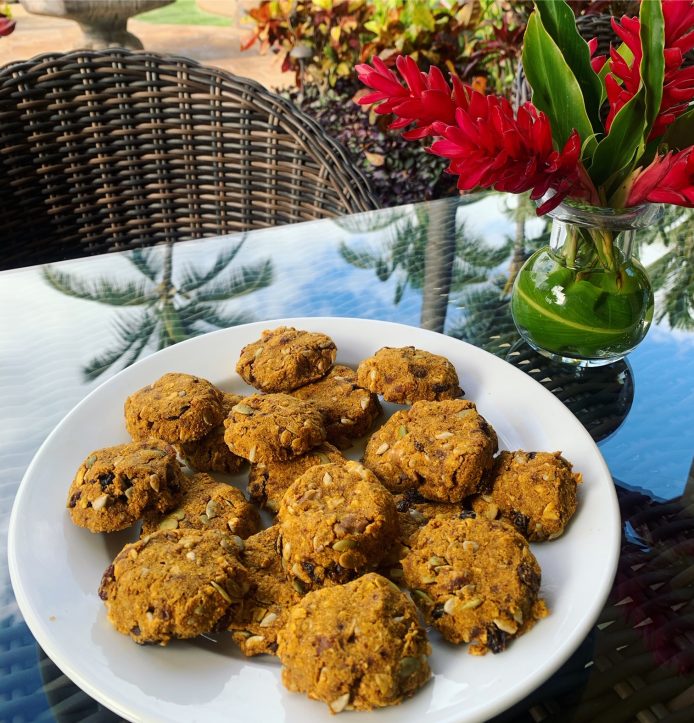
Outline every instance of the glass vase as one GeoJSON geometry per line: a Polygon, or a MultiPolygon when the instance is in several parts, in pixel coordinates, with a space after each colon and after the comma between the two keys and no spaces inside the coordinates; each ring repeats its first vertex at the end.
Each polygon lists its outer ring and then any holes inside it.
{"type": "Polygon", "coordinates": [[[648,204],[625,209],[600,208],[565,202],[549,213],[553,219],[550,245],[537,251],[524,263],[515,280],[511,300],[513,319],[520,334],[530,346],[551,359],[579,366],[599,366],[619,360],[635,348],[645,336],[653,318],[654,299],[652,287],[645,270],[634,254],[635,232],[654,224],[661,212],[661,206],[648,204]]]}

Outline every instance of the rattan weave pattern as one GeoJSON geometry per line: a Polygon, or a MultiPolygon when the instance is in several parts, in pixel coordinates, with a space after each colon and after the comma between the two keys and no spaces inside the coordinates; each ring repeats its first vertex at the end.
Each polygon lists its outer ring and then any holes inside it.
{"type": "Polygon", "coordinates": [[[289,103],[252,81],[182,58],[112,49],[44,55],[0,68],[0,186],[2,234],[0,269],[150,244],[222,234],[368,210],[378,207],[363,176],[352,166],[346,152],[312,120],[289,103]]]}

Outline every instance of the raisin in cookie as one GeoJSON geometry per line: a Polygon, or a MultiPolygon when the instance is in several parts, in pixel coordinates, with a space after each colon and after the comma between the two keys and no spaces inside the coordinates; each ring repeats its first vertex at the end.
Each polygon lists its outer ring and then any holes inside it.
{"type": "Polygon", "coordinates": [[[460,389],[456,368],[444,357],[410,346],[398,348],[385,347],[360,363],[357,372],[358,385],[381,395],[387,401],[400,404],[411,404],[416,401],[425,400],[429,401],[460,398],[464,392],[460,389]]]}
{"type": "Polygon", "coordinates": [[[154,437],[162,439],[170,443],[186,442],[202,438],[223,421],[222,393],[207,380],[191,375],[179,373],[167,373],[152,384],[141,389],[129,396],[125,403],[125,422],[127,431],[135,441],[154,437]]]}
{"type": "MultiPolygon", "coordinates": [[[[224,440],[225,427],[222,421],[203,437],[201,439],[176,445],[180,455],[189,467],[200,472],[216,472],[230,474],[236,474],[246,462],[243,458],[233,454],[224,440]]],[[[231,408],[242,401],[244,397],[234,394],[222,392],[222,406],[224,418],[231,412],[231,408]]]]}
{"type": "Polygon", "coordinates": [[[251,395],[234,406],[225,421],[225,441],[233,453],[246,459],[252,463],[261,462],[282,461],[301,455],[324,442],[326,435],[322,414],[313,403],[297,399],[287,394],[251,395]]]}
{"type": "Polygon", "coordinates": [[[464,519],[434,518],[418,534],[411,551],[402,562],[406,584],[413,592],[413,598],[424,614],[426,622],[433,625],[451,643],[472,642],[471,654],[483,654],[489,650],[495,653],[504,650],[511,639],[527,631],[537,620],[547,614],[544,602],[538,599],[541,577],[540,568],[525,539],[506,523],[468,516],[464,519]]]}
{"type": "Polygon", "coordinates": [[[319,379],[329,372],[335,360],[336,354],[336,347],[333,341],[324,334],[298,330],[292,327],[279,327],[275,329],[263,331],[259,340],[245,346],[242,350],[235,370],[249,385],[266,392],[287,392],[319,379]]]}
{"type": "Polygon", "coordinates": [[[276,547],[279,528],[275,525],[264,530],[245,540],[244,547],[240,559],[248,571],[252,590],[236,610],[229,624],[232,637],[246,656],[262,654],[276,655],[278,631],[285,625],[288,615],[289,609],[301,599],[295,587],[286,577],[282,569],[276,547]]]}
{"type": "Polygon", "coordinates": [[[171,638],[189,638],[225,627],[226,622],[250,588],[247,572],[238,559],[238,547],[230,535],[214,530],[202,532],[195,530],[162,530],[125,546],[105,572],[99,590],[99,595],[106,604],[109,620],[119,632],[130,636],[135,642],[167,644],[171,638]]]}
{"type": "Polygon", "coordinates": [[[247,501],[242,492],[231,485],[219,482],[206,473],[198,473],[185,482],[182,500],[175,509],[165,514],[153,512],[146,514],[143,520],[142,535],[150,534],[160,529],[215,529],[231,533],[243,539],[255,533],[260,529],[260,520],[258,512],[254,506],[247,501]]]}
{"type": "Polygon", "coordinates": [[[500,518],[509,522],[530,541],[542,541],[559,537],[575,512],[577,504],[576,498],[577,484],[581,482],[581,475],[572,472],[572,465],[558,453],[516,451],[512,452],[502,451],[497,458],[487,479],[485,492],[470,499],[471,508],[490,519],[500,518]]]}
{"type": "Polygon", "coordinates": [[[384,485],[394,492],[402,492],[408,489],[415,489],[427,499],[444,502],[458,502],[477,491],[482,476],[491,466],[498,447],[497,437],[493,429],[477,411],[474,403],[466,400],[448,400],[437,402],[418,401],[408,410],[397,412],[379,429],[370,438],[364,454],[364,464],[375,473],[384,485]]]}
{"type": "Polygon", "coordinates": [[[307,589],[323,585],[344,583],[377,566],[388,548],[394,543],[397,533],[397,521],[393,498],[372,473],[357,463],[347,461],[342,464],[319,465],[310,468],[289,487],[281,501],[278,516],[280,531],[278,546],[284,568],[289,576],[307,589]]]}
{"type": "Polygon", "coordinates": [[[250,499],[262,508],[266,508],[275,514],[278,510],[282,497],[291,484],[306,471],[313,466],[334,463],[343,463],[345,459],[338,449],[327,442],[302,455],[285,461],[271,461],[251,465],[248,484],[248,491],[250,499]]]}
{"type": "Polygon", "coordinates": [[[138,442],[114,446],[94,451],[81,464],[69,489],[67,507],[73,523],[94,532],[112,532],[130,527],[149,510],[163,513],[172,508],[179,500],[185,479],[172,446],[160,440],[152,439],[145,442],[138,442]]]}
{"type": "Polygon", "coordinates": [[[283,664],[282,679],[288,690],[306,693],[310,698],[326,702],[332,714],[346,710],[368,710],[397,704],[409,697],[428,680],[431,674],[428,659],[431,649],[412,602],[391,582],[376,574],[370,573],[346,585],[326,588],[309,593],[290,611],[287,624],[278,634],[278,655],[283,664]]]}
{"type": "Polygon", "coordinates": [[[324,416],[328,441],[342,448],[350,446],[351,440],[363,437],[370,429],[382,410],[376,395],[357,385],[355,371],[343,365],[335,365],[327,376],[316,382],[303,386],[291,393],[297,398],[314,402],[324,416]]]}

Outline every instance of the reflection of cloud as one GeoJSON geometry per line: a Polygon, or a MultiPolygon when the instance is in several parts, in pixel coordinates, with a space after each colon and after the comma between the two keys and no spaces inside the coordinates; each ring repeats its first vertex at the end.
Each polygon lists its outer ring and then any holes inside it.
{"type": "Polygon", "coordinates": [[[666,319],[652,326],[648,333],[648,338],[651,342],[660,344],[675,342],[678,346],[674,353],[679,353],[686,350],[687,351],[694,347],[694,335],[691,331],[687,331],[679,329],[674,329],[669,326],[666,319]]]}

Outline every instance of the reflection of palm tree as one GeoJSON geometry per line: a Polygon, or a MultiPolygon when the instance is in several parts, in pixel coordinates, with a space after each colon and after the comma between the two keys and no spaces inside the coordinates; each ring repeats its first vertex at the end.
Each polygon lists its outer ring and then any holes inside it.
{"type": "Polygon", "coordinates": [[[163,254],[153,249],[137,249],[125,256],[145,278],[137,281],[115,282],[105,278],[92,282],[85,282],[51,266],[43,267],[43,278],[55,289],[69,296],[118,307],[141,307],[139,314],[117,318],[115,325],[117,343],[115,347],[92,359],[83,369],[86,379],[95,379],[121,359],[126,367],[133,363],[151,341],[158,350],[215,328],[223,328],[247,322],[249,318],[243,313],[227,313],[217,308],[217,304],[270,285],[272,278],[272,264],[269,259],[254,265],[241,267],[222,278],[221,274],[228,268],[243,244],[244,239],[220,254],[211,268],[205,272],[191,266],[183,268],[175,285],[173,278],[173,244],[167,244],[163,254]]]}
{"type": "MultiPolygon", "coordinates": [[[[396,279],[394,303],[399,304],[407,287],[426,291],[425,286],[427,249],[431,247],[434,236],[445,241],[437,262],[438,271],[450,270],[450,293],[460,293],[467,285],[484,282],[490,270],[499,264],[508,256],[510,244],[506,243],[500,247],[493,247],[472,236],[464,223],[455,223],[455,211],[458,205],[476,201],[476,197],[458,199],[454,205],[450,200],[435,202],[441,205],[441,220],[434,212],[433,205],[416,207],[413,214],[405,215],[398,211],[389,216],[379,218],[379,229],[388,226],[393,230],[377,247],[367,247],[356,250],[342,242],[340,252],[344,260],[357,268],[373,270],[379,280],[386,281],[392,277],[396,279]],[[450,222],[448,232],[438,224],[445,224],[447,214],[450,222]]],[[[359,231],[366,233],[375,230],[371,225],[361,228],[353,227],[349,229],[352,233],[359,231]]]]}
{"type": "Polygon", "coordinates": [[[694,210],[677,207],[667,207],[659,223],[652,228],[641,231],[635,237],[643,244],[650,244],[660,241],[666,248],[665,253],[647,267],[647,272],[655,290],[662,292],[660,308],[656,316],[658,323],[666,318],[670,327],[686,330],[694,330],[694,210]]]}

